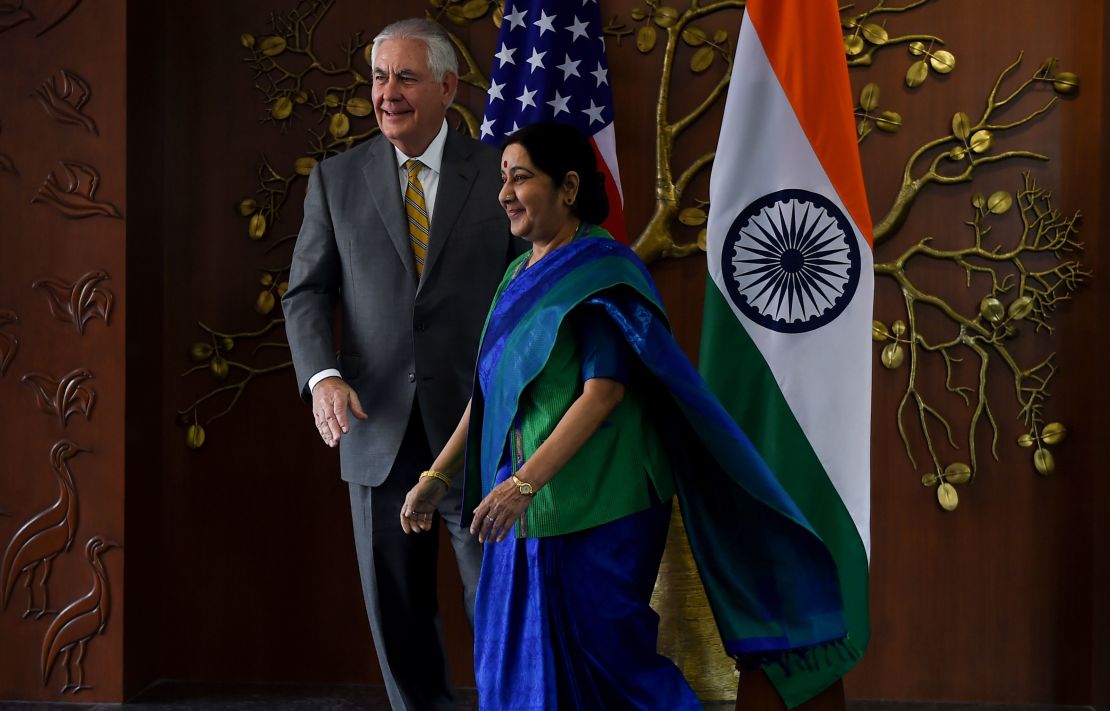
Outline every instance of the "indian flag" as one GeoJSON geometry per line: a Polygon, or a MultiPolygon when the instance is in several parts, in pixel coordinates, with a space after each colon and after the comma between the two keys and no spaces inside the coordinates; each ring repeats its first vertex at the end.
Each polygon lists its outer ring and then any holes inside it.
{"type": "Polygon", "coordinates": [[[835,0],[747,0],[710,185],[711,205],[708,224],[708,274],[700,366],[703,376],[758,449],[829,548],[838,567],[848,630],[846,655],[815,656],[787,671],[774,665],[766,670],[788,707],[796,706],[831,685],[858,662],[869,640],[868,597],[870,474],[871,329],[873,296],[871,229],[854,128],[853,106],[835,0]]]}

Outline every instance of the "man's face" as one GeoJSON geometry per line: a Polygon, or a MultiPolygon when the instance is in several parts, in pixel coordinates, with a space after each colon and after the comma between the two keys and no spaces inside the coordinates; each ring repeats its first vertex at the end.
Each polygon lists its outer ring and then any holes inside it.
{"type": "Polygon", "coordinates": [[[377,50],[373,72],[373,103],[378,124],[385,137],[406,155],[412,156],[421,155],[440,130],[446,109],[452,100],[457,83],[457,76],[449,71],[442,81],[436,81],[427,64],[427,49],[422,41],[414,39],[390,39],[380,43],[377,50]]]}

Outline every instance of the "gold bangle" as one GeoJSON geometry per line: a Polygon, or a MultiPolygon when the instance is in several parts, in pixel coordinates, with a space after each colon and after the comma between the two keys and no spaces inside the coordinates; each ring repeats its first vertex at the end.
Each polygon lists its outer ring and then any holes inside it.
{"type": "Polygon", "coordinates": [[[432,478],[442,481],[449,489],[452,484],[452,479],[450,475],[444,472],[432,470],[426,470],[420,474],[420,478],[432,478]]]}

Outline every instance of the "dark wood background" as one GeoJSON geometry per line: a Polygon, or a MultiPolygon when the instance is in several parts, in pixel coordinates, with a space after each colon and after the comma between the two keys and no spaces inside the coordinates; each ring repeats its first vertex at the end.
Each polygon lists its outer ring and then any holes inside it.
{"type": "MultiPolygon", "coordinates": [[[[86,700],[120,700],[156,680],[377,682],[379,678],[362,607],[346,499],[335,455],[319,445],[290,371],[255,381],[231,414],[211,425],[204,448],[189,451],[174,413],[212,386],[203,374],[182,378],[199,320],[229,331],[252,331],[263,322],[252,310],[265,245],[250,242],[234,204],[253,192],[261,153],[285,166],[301,153],[303,124],[284,136],[258,120],[265,112],[243,60],[239,34],[265,35],[268,15],[293,5],[253,0],[190,3],[86,2],[50,33],[34,37],[68,2],[27,1],[37,18],[0,34],[0,152],[12,156],[21,174],[0,173],[0,307],[18,311],[20,348],[0,388],[0,534],[1,544],[56,495],[46,453],[63,435],[95,450],[71,461],[82,501],[75,548],[57,559],[50,590],[61,605],[89,589],[83,543],[96,533],[124,544],[104,556],[114,595],[107,630],[88,645],[86,700]],[[57,159],[94,163],[103,177],[98,196],[119,206],[125,219],[68,220],[29,200],[57,159]],[[116,300],[110,323],[91,321],[84,336],[52,318],[30,282],[42,276],[74,278],[92,269],[106,269],[116,300]],[[92,369],[98,400],[90,420],[74,415],[64,429],[39,410],[21,376],[34,370],[59,374],[79,365],[92,369]],[[86,109],[100,127],[99,137],[50,121],[29,94],[63,66],[87,78],[94,91],[86,109]]],[[[873,215],[884,213],[909,152],[946,128],[957,109],[976,116],[997,73],[1024,49],[1020,77],[1049,55],[1082,78],[1081,94],[1004,140],[1051,155],[1050,163],[1007,162],[979,171],[973,186],[925,189],[900,235],[875,252],[884,261],[925,235],[950,244],[966,236],[970,191],[1017,190],[1022,170],[1031,170],[1065,212],[1083,210],[1084,261],[1096,278],[1060,311],[1052,337],[1023,338],[1016,351],[1028,362],[1055,349],[1060,367],[1046,412],[1070,429],[1052,478],[1033,474],[1028,451],[1012,445],[1020,430],[1007,378],[995,372],[989,389],[1001,424],[1000,461],[984,457],[978,480],[962,489],[960,508],[945,514],[905,457],[893,417],[907,373],[874,367],[872,643],[862,664],[846,678],[850,697],[1110,704],[1110,530],[1101,405],[1110,397],[1103,368],[1108,337],[1098,324],[1110,303],[1100,247],[1110,164],[1103,129],[1109,109],[1105,90],[1110,17],[1100,0],[935,2],[887,22],[892,32],[938,34],[957,57],[957,71],[910,91],[901,81],[910,58],[893,48],[871,68],[852,72],[853,86],[878,81],[885,106],[904,114],[905,129],[865,140],[861,153],[873,215]]],[[[617,138],[630,232],[639,232],[653,208],[655,106],[661,51],[642,57],[628,39],[607,45],[616,99],[617,138]]],[[[47,620],[23,621],[19,588],[7,610],[0,611],[0,698],[57,699],[63,679],[58,668],[44,686],[39,659],[47,620]]],[[[683,346],[696,358],[704,277],[703,256],[652,265],[683,346]]],[[[318,46],[329,55],[357,28],[369,36],[384,24],[413,12],[416,4],[338,1],[321,31],[318,46]]],[[[469,641],[448,552],[443,552],[441,596],[456,682],[471,684],[469,641]]],[[[721,112],[719,103],[675,149],[678,164],[715,147],[721,112]]],[[[458,31],[484,66],[492,54],[496,31],[487,19],[458,31]]],[[[928,288],[965,300],[962,274],[937,268],[915,274],[928,288]]],[[[902,316],[894,284],[878,280],[875,317],[887,322],[902,316]]],[[[692,106],[712,80],[710,73],[672,86],[672,106],[692,106]]],[[[297,184],[274,236],[296,232],[303,181],[297,184]]],[[[628,19],[633,0],[602,0],[602,15],[628,19]]],[[[708,22],[737,32],[739,12],[708,22]]],[[[481,93],[466,89],[461,98],[480,112],[481,93]]],[[[1030,107],[1050,95],[1046,86],[1029,99],[1030,107]]],[[[704,179],[690,193],[708,197],[704,179]]]]}

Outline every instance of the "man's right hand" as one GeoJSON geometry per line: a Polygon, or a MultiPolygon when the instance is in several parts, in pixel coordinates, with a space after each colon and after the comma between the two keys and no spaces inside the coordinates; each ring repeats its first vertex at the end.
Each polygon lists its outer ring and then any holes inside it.
{"type": "Polygon", "coordinates": [[[341,378],[333,376],[319,381],[312,390],[312,407],[317,430],[326,445],[333,448],[337,446],[341,437],[349,432],[348,408],[355,417],[364,420],[368,418],[362,407],[356,392],[341,378]]]}

